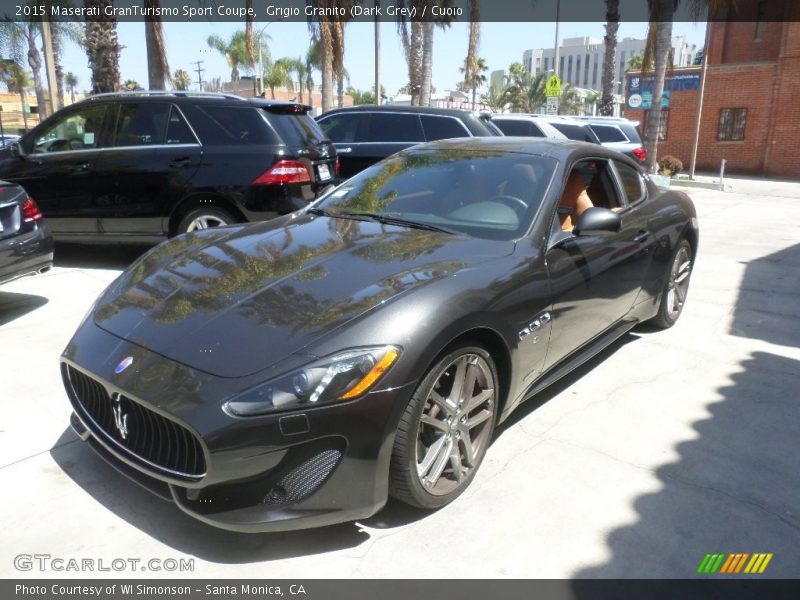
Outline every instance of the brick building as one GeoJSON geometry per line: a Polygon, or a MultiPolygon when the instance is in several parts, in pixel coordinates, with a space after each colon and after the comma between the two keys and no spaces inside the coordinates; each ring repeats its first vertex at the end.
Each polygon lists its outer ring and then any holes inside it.
{"type": "MultiPolygon", "coordinates": [[[[708,60],[697,159],[697,170],[717,171],[722,159],[727,159],[727,172],[800,179],[800,0],[740,0],[738,11],[727,20],[710,23],[707,38],[708,60]]],[[[687,169],[690,161],[701,69],[695,68],[674,69],[666,86],[669,106],[663,113],[658,156],[673,155],[681,159],[687,169]]],[[[626,80],[626,117],[644,122],[648,101],[647,92],[636,94],[637,88],[646,89],[648,78],[636,73],[628,73],[626,80]]]]}

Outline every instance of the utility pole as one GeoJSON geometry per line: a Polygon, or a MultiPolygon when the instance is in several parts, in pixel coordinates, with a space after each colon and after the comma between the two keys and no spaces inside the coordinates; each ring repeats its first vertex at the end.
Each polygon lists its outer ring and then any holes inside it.
{"type": "Polygon", "coordinates": [[[694,180],[695,174],[697,153],[698,151],[700,131],[704,97],[704,91],[708,60],[709,31],[710,27],[710,18],[707,18],[706,25],[706,31],[704,53],[702,63],[695,118],[694,129],[694,134],[692,142],[689,176],[690,180],[694,180]]]}
{"type": "Polygon", "coordinates": [[[379,19],[380,0],[374,0],[374,5],[376,9],[374,27],[375,49],[375,58],[374,62],[375,74],[375,101],[376,105],[381,105],[382,101],[381,95],[380,72],[380,17],[379,19]]]}
{"type": "Polygon", "coordinates": [[[199,91],[203,92],[203,86],[204,82],[201,74],[205,71],[200,67],[205,61],[199,60],[191,63],[197,65],[195,70],[198,75],[198,79],[197,83],[199,84],[199,91]]]}
{"type": "Polygon", "coordinates": [[[556,7],[555,39],[554,71],[555,75],[560,77],[559,66],[560,51],[559,48],[559,31],[560,9],[560,0],[557,0],[556,7]]]}

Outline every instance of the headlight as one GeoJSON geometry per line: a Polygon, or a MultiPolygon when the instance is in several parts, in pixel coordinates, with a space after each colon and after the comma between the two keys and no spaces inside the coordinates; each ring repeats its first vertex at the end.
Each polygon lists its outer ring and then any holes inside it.
{"type": "Polygon", "coordinates": [[[317,361],[245,392],[224,404],[225,410],[236,416],[249,416],[302,407],[310,407],[357,398],[370,390],[394,364],[399,356],[401,350],[393,345],[384,347],[349,350],[317,361]]]}

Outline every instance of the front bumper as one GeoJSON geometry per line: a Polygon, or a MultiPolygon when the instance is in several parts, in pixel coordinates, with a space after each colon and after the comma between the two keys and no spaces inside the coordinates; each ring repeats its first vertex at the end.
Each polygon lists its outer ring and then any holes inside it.
{"type": "Polygon", "coordinates": [[[25,276],[45,272],[53,266],[54,243],[53,238],[47,227],[39,222],[32,231],[1,240],[0,241],[0,284],[25,276]]]}
{"type": "MultiPolygon", "coordinates": [[[[222,401],[239,381],[211,376],[169,360],[113,336],[87,320],[62,356],[62,375],[75,412],[70,420],[74,430],[109,464],[150,491],[177,504],[186,513],[213,526],[235,531],[260,532],[308,528],[365,518],[380,510],[388,498],[388,470],[397,421],[413,389],[413,384],[369,394],[350,402],[246,418],[232,417],[221,410],[222,401]],[[197,439],[202,452],[202,469],[194,474],[176,474],[152,466],[125,447],[113,425],[104,429],[87,409],[72,378],[89,376],[103,388],[111,405],[116,394],[153,413],[146,419],[134,419],[125,424],[169,421],[175,425],[159,426],[152,431],[183,427],[197,439]],[[113,373],[120,356],[134,356],[137,367],[120,374],[113,373]]],[[[152,444],[161,443],[153,435],[152,444]]]]}

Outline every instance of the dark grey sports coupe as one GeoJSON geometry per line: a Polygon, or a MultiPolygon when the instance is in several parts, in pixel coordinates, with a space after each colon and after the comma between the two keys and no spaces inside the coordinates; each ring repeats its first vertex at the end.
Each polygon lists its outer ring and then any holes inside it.
{"type": "Polygon", "coordinates": [[[100,297],[62,354],[62,376],[74,410],[72,425],[79,435],[114,466],[200,520],[230,530],[261,531],[302,528],[364,518],[381,509],[390,494],[416,507],[433,508],[448,504],[470,484],[490,444],[494,428],[519,405],[639,323],[670,327],[681,314],[699,241],[695,209],[686,194],[656,187],[629,158],[595,145],[524,138],[477,138],[422,144],[391,157],[338,186],[307,209],[273,221],[211,229],[175,238],[153,249],[122,274],[100,297]]]}

